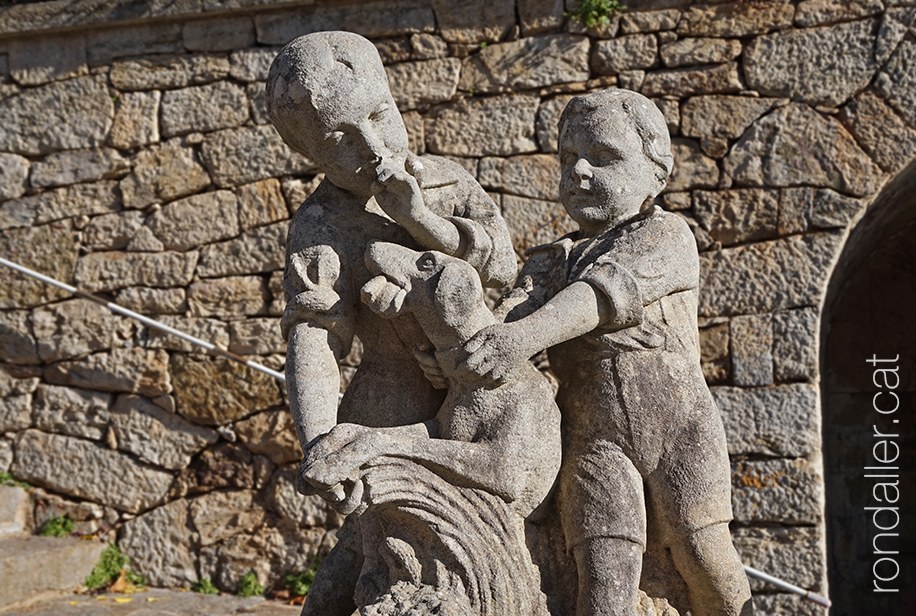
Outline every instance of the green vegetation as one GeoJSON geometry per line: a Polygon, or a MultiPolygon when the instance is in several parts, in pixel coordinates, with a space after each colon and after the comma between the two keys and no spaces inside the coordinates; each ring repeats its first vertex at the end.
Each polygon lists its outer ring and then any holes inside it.
{"type": "Polygon", "coordinates": [[[102,553],[99,561],[84,582],[86,588],[93,589],[108,585],[118,580],[121,570],[124,569],[126,581],[137,586],[144,586],[148,583],[145,578],[127,568],[130,559],[122,553],[116,544],[110,544],[102,553]]]}
{"type": "Polygon", "coordinates": [[[316,553],[312,566],[308,569],[298,574],[291,573],[285,574],[285,580],[284,587],[290,591],[291,596],[306,596],[314,579],[319,565],[318,557],[316,553]]]}
{"type": "Polygon", "coordinates": [[[74,521],[67,517],[52,517],[43,525],[39,533],[40,536],[61,537],[69,536],[74,530],[74,521]]]}
{"type": "Polygon", "coordinates": [[[239,582],[237,594],[242,597],[264,596],[264,588],[258,582],[256,575],[253,570],[249,570],[249,572],[244,575],[239,582]]]}
{"type": "Polygon", "coordinates": [[[210,578],[204,578],[199,580],[192,585],[192,590],[197,593],[209,595],[216,595],[220,594],[219,589],[211,582],[210,578]]]}
{"type": "Polygon", "coordinates": [[[28,489],[31,487],[28,483],[15,480],[10,472],[6,471],[0,473],[0,485],[12,486],[19,487],[23,489],[28,489]]]}
{"type": "Polygon", "coordinates": [[[608,24],[612,16],[626,9],[626,6],[621,6],[617,0],[582,0],[581,5],[573,11],[566,13],[572,20],[582,23],[587,27],[592,28],[608,24]]]}

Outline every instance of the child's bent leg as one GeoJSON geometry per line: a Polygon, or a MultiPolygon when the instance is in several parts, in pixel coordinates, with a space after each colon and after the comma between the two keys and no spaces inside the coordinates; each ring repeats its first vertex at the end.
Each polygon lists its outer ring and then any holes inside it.
{"type": "Polygon", "coordinates": [[[350,616],[356,608],[354,595],[363,565],[363,555],[358,552],[359,536],[355,531],[353,521],[349,520],[338,532],[339,541],[324,560],[318,570],[304,603],[301,616],[350,616]]]}
{"type": "Polygon", "coordinates": [[[692,615],[697,616],[752,616],[754,612],[748,580],[732,542],[727,522],[720,522],[672,540],[670,547],[673,559],[677,569],[688,585],[692,615]]]}
{"type": "Polygon", "coordinates": [[[588,540],[574,548],[579,578],[578,594],[576,616],[636,616],[637,594],[641,573],[643,546],[627,539],[599,537],[588,540]]]}

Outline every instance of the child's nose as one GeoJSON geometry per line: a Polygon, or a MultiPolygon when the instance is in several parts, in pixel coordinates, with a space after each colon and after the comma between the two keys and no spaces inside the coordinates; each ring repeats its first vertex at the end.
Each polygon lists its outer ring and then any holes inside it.
{"type": "Polygon", "coordinates": [[[593,176],[592,172],[591,167],[588,162],[584,158],[580,158],[575,164],[573,168],[573,171],[577,178],[582,179],[589,179],[593,176]]]}
{"type": "Polygon", "coordinates": [[[383,160],[388,155],[389,150],[382,136],[370,128],[365,128],[363,132],[364,145],[367,153],[375,160],[383,160]]]}

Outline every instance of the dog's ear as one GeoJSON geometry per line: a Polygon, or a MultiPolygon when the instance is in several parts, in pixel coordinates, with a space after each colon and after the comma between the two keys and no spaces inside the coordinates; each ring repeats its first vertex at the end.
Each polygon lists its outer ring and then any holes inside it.
{"type": "Polygon", "coordinates": [[[453,262],[445,266],[440,273],[434,296],[434,301],[438,311],[446,322],[452,324],[461,323],[477,306],[481,290],[480,282],[476,271],[468,264],[464,262],[453,262]]]}

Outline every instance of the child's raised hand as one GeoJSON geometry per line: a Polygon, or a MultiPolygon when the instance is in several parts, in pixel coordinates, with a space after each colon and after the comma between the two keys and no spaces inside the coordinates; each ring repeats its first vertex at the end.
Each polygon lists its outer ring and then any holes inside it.
{"type": "Polygon", "coordinates": [[[479,331],[464,346],[465,351],[469,356],[458,369],[482,377],[487,377],[495,382],[506,382],[531,356],[523,329],[514,323],[504,323],[490,326],[479,331]]]}
{"type": "Polygon", "coordinates": [[[393,159],[379,166],[377,170],[377,178],[372,187],[373,194],[377,202],[383,211],[396,221],[403,224],[404,220],[417,220],[418,212],[425,208],[420,188],[416,178],[405,167],[405,161],[401,159],[393,159]]]}

